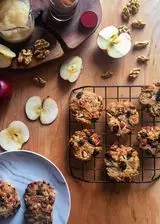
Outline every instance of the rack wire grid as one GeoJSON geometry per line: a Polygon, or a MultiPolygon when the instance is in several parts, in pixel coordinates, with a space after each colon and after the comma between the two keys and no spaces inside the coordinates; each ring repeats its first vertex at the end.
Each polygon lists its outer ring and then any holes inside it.
{"type": "MultiPolygon", "coordinates": [[[[83,161],[76,160],[69,149],[69,165],[71,172],[72,177],[85,182],[92,183],[113,183],[113,181],[107,177],[104,160],[105,156],[105,152],[115,141],[119,144],[125,144],[125,145],[137,147],[137,133],[141,127],[150,125],[151,126],[156,126],[160,125],[160,120],[157,118],[150,117],[141,106],[138,99],[142,89],[145,86],[83,86],[72,90],[70,97],[70,100],[74,93],[75,94],[80,91],[87,90],[98,94],[103,97],[103,102],[105,109],[109,103],[114,101],[127,100],[131,101],[137,108],[139,112],[140,118],[140,123],[133,132],[128,135],[124,137],[117,137],[115,134],[111,133],[107,126],[107,120],[106,116],[105,111],[98,121],[94,123],[90,127],[95,129],[97,133],[101,135],[103,142],[103,152],[97,156],[93,156],[91,160],[83,162],[83,161]]],[[[150,183],[156,180],[160,177],[160,155],[152,156],[146,154],[143,151],[140,155],[140,166],[139,175],[133,179],[130,183],[150,183]]],[[[86,126],[75,121],[72,117],[71,111],[69,111],[69,139],[76,130],[82,130],[86,126]]]]}

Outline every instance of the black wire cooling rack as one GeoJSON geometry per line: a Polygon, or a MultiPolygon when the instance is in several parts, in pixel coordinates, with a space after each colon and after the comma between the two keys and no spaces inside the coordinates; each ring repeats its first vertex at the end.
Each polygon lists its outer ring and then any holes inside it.
{"type": "MultiPolygon", "coordinates": [[[[111,133],[108,128],[106,124],[106,118],[105,111],[97,122],[92,124],[91,128],[94,128],[98,134],[100,134],[103,140],[103,147],[104,151],[97,156],[93,157],[90,161],[84,162],[78,160],[74,158],[72,154],[69,149],[69,164],[72,176],[77,179],[85,182],[92,183],[113,183],[107,176],[104,162],[105,154],[106,149],[109,148],[115,141],[119,144],[124,144],[136,148],[136,143],[137,133],[142,126],[152,125],[150,126],[160,125],[160,120],[159,120],[148,115],[140,106],[138,98],[140,93],[142,89],[142,86],[84,86],[72,90],[70,98],[79,91],[84,90],[90,91],[98,94],[103,97],[103,101],[104,107],[107,107],[107,104],[112,101],[129,100],[136,105],[140,115],[140,125],[136,128],[134,132],[124,137],[118,137],[111,133]]],[[[160,155],[155,156],[150,156],[144,153],[141,153],[140,158],[141,163],[139,175],[129,183],[150,183],[156,180],[160,177],[160,155]]],[[[82,130],[85,126],[73,120],[70,110],[69,112],[69,139],[76,130],[82,130]]]]}

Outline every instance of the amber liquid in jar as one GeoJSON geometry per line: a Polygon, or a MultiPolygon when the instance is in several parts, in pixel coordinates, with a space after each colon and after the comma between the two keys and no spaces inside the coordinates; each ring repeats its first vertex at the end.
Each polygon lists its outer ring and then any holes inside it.
{"type": "Polygon", "coordinates": [[[54,19],[58,21],[66,21],[71,19],[74,14],[74,13],[76,9],[77,3],[78,5],[78,0],[50,0],[50,2],[49,15],[48,15],[50,20],[54,19]]]}

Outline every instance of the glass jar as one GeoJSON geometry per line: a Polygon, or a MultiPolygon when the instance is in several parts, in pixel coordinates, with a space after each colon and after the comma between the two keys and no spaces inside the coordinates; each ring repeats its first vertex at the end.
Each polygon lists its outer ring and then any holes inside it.
{"type": "Polygon", "coordinates": [[[59,22],[64,22],[70,20],[73,16],[76,9],[77,3],[78,5],[79,0],[50,0],[50,4],[48,18],[50,21],[55,20],[59,22]]]}
{"type": "Polygon", "coordinates": [[[35,24],[34,23],[34,19],[32,13],[31,4],[30,0],[2,0],[0,3],[0,37],[6,41],[10,43],[19,43],[25,41],[33,32],[35,24]]]}

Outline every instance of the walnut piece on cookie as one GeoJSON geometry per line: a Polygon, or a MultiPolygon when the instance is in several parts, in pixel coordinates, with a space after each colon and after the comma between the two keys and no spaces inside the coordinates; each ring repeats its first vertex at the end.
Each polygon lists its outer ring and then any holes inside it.
{"type": "Polygon", "coordinates": [[[73,117],[76,121],[88,124],[90,124],[97,121],[101,115],[103,110],[103,98],[95,93],[87,91],[81,91],[72,97],[72,98],[69,105],[73,117]]]}
{"type": "Polygon", "coordinates": [[[107,119],[107,123],[111,131],[112,132],[116,134],[118,136],[122,136],[131,133],[134,129],[134,128],[139,122],[139,114],[137,111],[135,106],[129,101],[120,101],[118,102],[112,102],[108,105],[106,109],[107,119]]]}
{"type": "Polygon", "coordinates": [[[146,126],[148,127],[142,127],[142,128],[138,133],[137,139],[139,144],[140,149],[144,151],[149,154],[154,155],[156,155],[160,150],[160,127],[156,126],[158,127],[146,126]]]}
{"type": "Polygon", "coordinates": [[[153,84],[153,85],[146,87],[143,88],[140,94],[139,99],[139,100],[141,104],[150,115],[154,117],[159,117],[160,115],[160,86],[153,84]]]}
{"type": "Polygon", "coordinates": [[[75,132],[70,139],[69,143],[70,145],[70,149],[72,152],[73,156],[77,159],[84,161],[87,161],[91,159],[92,155],[96,155],[99,154],[100,151],[102,151],[101,142],[102,144],[101,138],[94,130],[90,129],[83,129],[85,130],[75,132]]]}
{"type": "Polygon", "coordinates": [[[2,180],[0,180],[0,219],[6,218],[16,213],[17,211],[20,207],[20,202],[16,189],[12,186],[6,182],[5,182],[2,180]]]}
{"type": "Polygon", "coordinates": [[[117,182],[126,182],[124,181],[130,182],[133,178],[139,174],[139,169],[140,163],[138,153],[136,150],[131,147],[129,147],[122,145],[120,146],[116,145],[112,145],[110,149],[105,155],[105,162],[106,166],[107,174],[111,179],[117,182]]]}

